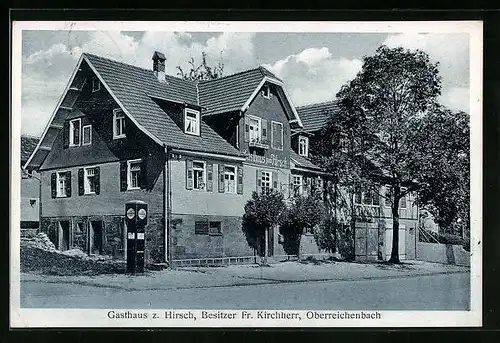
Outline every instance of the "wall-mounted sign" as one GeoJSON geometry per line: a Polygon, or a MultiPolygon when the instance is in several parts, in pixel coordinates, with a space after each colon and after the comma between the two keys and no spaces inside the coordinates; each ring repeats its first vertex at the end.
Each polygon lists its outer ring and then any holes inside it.
{"type": "Polygon", "coordinates": [[[276,155],[274,154],[270,154],[270,156],[266,156],[254,154],[250,154],[247,150],[244,150],[243,153],[246,154],[246,158],[247,162],[255,163],[260,164],[267,165],[280,168],[289,168],[289,162],[287,158],[286,157],[282,158],[280,158],[276,155]]]}
{"type": "Polygon", "coordinates": [[[145,218],[147,213],[146,214],[146,210],[142,208],[138,211],[138,216],[141,220],[145,218]]]}
{"type": "Polygon", "coordinates": [[[127,218],[132,219],[134,218],[135,214],[135,210],[133,208],[129,208],[126,213],[127,217],[127,218]]]}

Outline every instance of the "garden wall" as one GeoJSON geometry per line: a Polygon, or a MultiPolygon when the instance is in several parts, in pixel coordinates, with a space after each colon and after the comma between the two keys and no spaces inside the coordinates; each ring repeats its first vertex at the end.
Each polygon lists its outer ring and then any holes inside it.
{"type": "Polygon", "coordinates": [[[416,259],[419,260],[438,263],[458,265],[461,266],[470,266],[470,253],[465,250],[461,245],[444,244],[436,243],[431,243],[417,242],[417,250],[416,259]]]}

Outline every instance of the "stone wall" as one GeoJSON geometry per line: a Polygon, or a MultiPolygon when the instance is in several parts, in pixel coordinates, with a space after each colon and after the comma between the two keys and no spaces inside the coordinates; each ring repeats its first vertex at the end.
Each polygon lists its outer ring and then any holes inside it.
{"type": "Polygon", "coordinates": [[[443,244],[435,243],[431,243],[417,242],[417,255],[415,259],[430,262],[458,265],[463,266],[470,266],[470,253],[465,250],[461,245],[443,244]]]}

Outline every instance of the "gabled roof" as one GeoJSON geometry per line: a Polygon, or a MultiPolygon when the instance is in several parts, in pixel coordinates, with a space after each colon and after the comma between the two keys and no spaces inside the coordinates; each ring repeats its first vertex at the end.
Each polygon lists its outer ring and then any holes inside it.
{"type": "Polygon", "coordinates": [[[303,168],[310,169],[314,171],[319,171],[322,169],[321,168],[312,163],[310,160],[305,157],[298,154],[290,148],[290,156],[291,160],[295,163],[296,166],[303,168]]]}
{"type": "Polygon", "coordinates": [[[297,111],[302,121],[305,131],[314,132],[320,131],[324,127],[331,115],[331,113],[335,113],[338,109],[337,100],[313,104],[297,107],[297,111]]]}
{"type": "Polygon", "coordinates": [[[24,164],[29,158],[35,149],[38,143],[39,139],[38,137],[34,137],[25,135],[21,135],[21,163],[24,164]]]}

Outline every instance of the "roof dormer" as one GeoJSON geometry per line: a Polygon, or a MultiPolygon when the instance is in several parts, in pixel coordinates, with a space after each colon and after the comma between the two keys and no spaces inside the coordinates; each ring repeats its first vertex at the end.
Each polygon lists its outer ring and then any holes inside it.
{"type": "Polygon", "coordinates": [[[184,110],[184,132],[191,135],[200,136],[201,117],[200,112],[201,111],[197,110],[191,108],[185,107],[184,110]]]}

